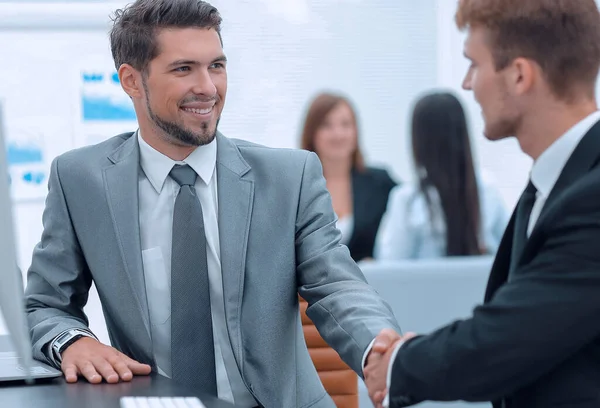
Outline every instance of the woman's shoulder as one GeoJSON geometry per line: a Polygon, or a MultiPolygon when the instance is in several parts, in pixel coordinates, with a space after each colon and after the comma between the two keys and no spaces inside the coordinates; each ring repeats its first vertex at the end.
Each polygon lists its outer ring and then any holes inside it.
{"type": "Polygon", "coordinates": [[[488,172],[482,171],[478,176],[477,180],[478,182],[479,193],[481,196],[481,200],[490,199],[494,200],[501,199],[501,194],[496,178],[488,172]]]}
{"type": "Polygon", "coordinates": [[[399,184],[390,174],[388,170],[382,167],[370,167],[366,167],[361,171],[359,170],[355,171],[355,175],[371,180],[369,181],[375,182],[390,189],[399,184]]]}
{"type": "Polygon", "coordinates": [[[491,222],[497,219],[505,219],[507,223],[510,215],[508,208],[501,191],[494,177],[490,175],[482,174],[479,178],[478,182],[480,200],[481,206],[482,216],[491,222]]]}
{"type": "Polygon", "coordinates": [[[419,185],[414,182],[408,182],[394,188],[390,193],[387,210],[397,219],[401,220],[402,224],[407,227],[418,228],[422,228],[431,223],[429,206],[419,185]]]}
{"type": "Polygon", "coordinates": [[[383,167],[366,166],[363,171],[363,173],[369,175],[373,177],[386,177],[390,178],[389,171],[384,167],[383,167]]]}
{"type": "Polygon", "coordinates": [[[389,199],[390,205],[402,206],[406,206],[410,204],[419,204],[419,202],[425,200],[422,200],[422,196],[420,188],[416,183],[412,182],[408,182],[397,186],[392,189],[390,193],[389,199]]]}

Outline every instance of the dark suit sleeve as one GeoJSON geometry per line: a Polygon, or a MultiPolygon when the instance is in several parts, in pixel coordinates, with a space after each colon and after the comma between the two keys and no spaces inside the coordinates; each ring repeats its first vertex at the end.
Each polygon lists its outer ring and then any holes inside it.
{"type": "Polygon", "coordinates": [[[398,184],[390,175],[388,171],[382,168],[374,168],[370,167],[367,171],[372,182],[379,186],[378,190],[387,192],[388,193],[398,184]]]}
{"type": "Polygon", "coordinates": [[[550,221],[548,217],[537,232],[545,236],[535,257],[518,271],[515,277],[499,289],[488,304],[477,307],[470,319],[455,322],[428,335],[417,338],[405,344],[400,350],[393,365],[392,384],[390,390],[392,406],[404,406],[406,401],[439,400],[489,401],[505,396],[534,381],[595,340],[600,334],[599,318],[600,314],[600,208],[597,184],[586,186],[588,192],[580,195],[563,206],[550,221]]]}

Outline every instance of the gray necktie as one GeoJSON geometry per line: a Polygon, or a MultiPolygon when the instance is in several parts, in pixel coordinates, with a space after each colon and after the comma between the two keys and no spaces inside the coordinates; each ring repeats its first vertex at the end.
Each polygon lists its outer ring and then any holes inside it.
{"type": "Polygon", "coordinates": [[[213,396],[217,396],[214,344],[212,326],[205,232],[201,205],[194,186],[197,175],[191,167],[175,165],[169,175],[181,186],[175,202],[173,221],[172,244],[172,253],[171,292],[172,376],[173,380],[213,396]]]}

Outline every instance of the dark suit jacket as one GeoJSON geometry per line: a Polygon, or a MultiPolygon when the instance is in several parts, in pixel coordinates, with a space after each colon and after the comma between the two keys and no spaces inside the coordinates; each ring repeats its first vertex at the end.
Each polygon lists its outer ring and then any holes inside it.
{"type": "Polygon", "coordinates": [[[549,196],[511,276],[508,281],[514,223],[514,213],[505,233],[491,271],[484,304],[475,309],[471,318],[455,322],[428,335],[411,339],[401,347],[394,362],[390,394],[392,407],[408,406],[423,400],[440,400],[492,401],[495,408],[587,408],[600,407],[600,124],[596,123],[583,139],[572,154],[549,196]]]}
{"type": "Polygon", "coordinates": [[[391,190],[396,184],[385,170],[374,168],[367,168],[362,172],[353,169],[352,175],[353,203],[353,211],[354,223],[352,235],[348,243],[348,247],[354,260],[359,261],[365,258],[373,258],[373,250],[376,236],[383,214],[385,213],[389,194],[391,190]]]}

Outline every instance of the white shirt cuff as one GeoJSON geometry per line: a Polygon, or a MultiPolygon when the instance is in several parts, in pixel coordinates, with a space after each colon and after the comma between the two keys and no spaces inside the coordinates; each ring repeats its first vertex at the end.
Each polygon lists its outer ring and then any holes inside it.
{"type": "Polygon", "coordinates": [[[401,347],[405,342],[406,341],[401,341],[396,347],[391,356],[389,364],[388,369],[386,384],[387,391],[388,391],[384,399],[382,404],[383,408],[389,408],[389,393],[391,385],[392,374],[394,362],[399,351],[401,347]]]}
{"type": "Polygon", "coordinates": [[[363,373],[363,378],[364,376],[364,371],[366,363],[367,358],[373,346],[376,339],[373,339],[368,346],[363,356],[362,361],[362,365],[361,365],[363,373]]]}

